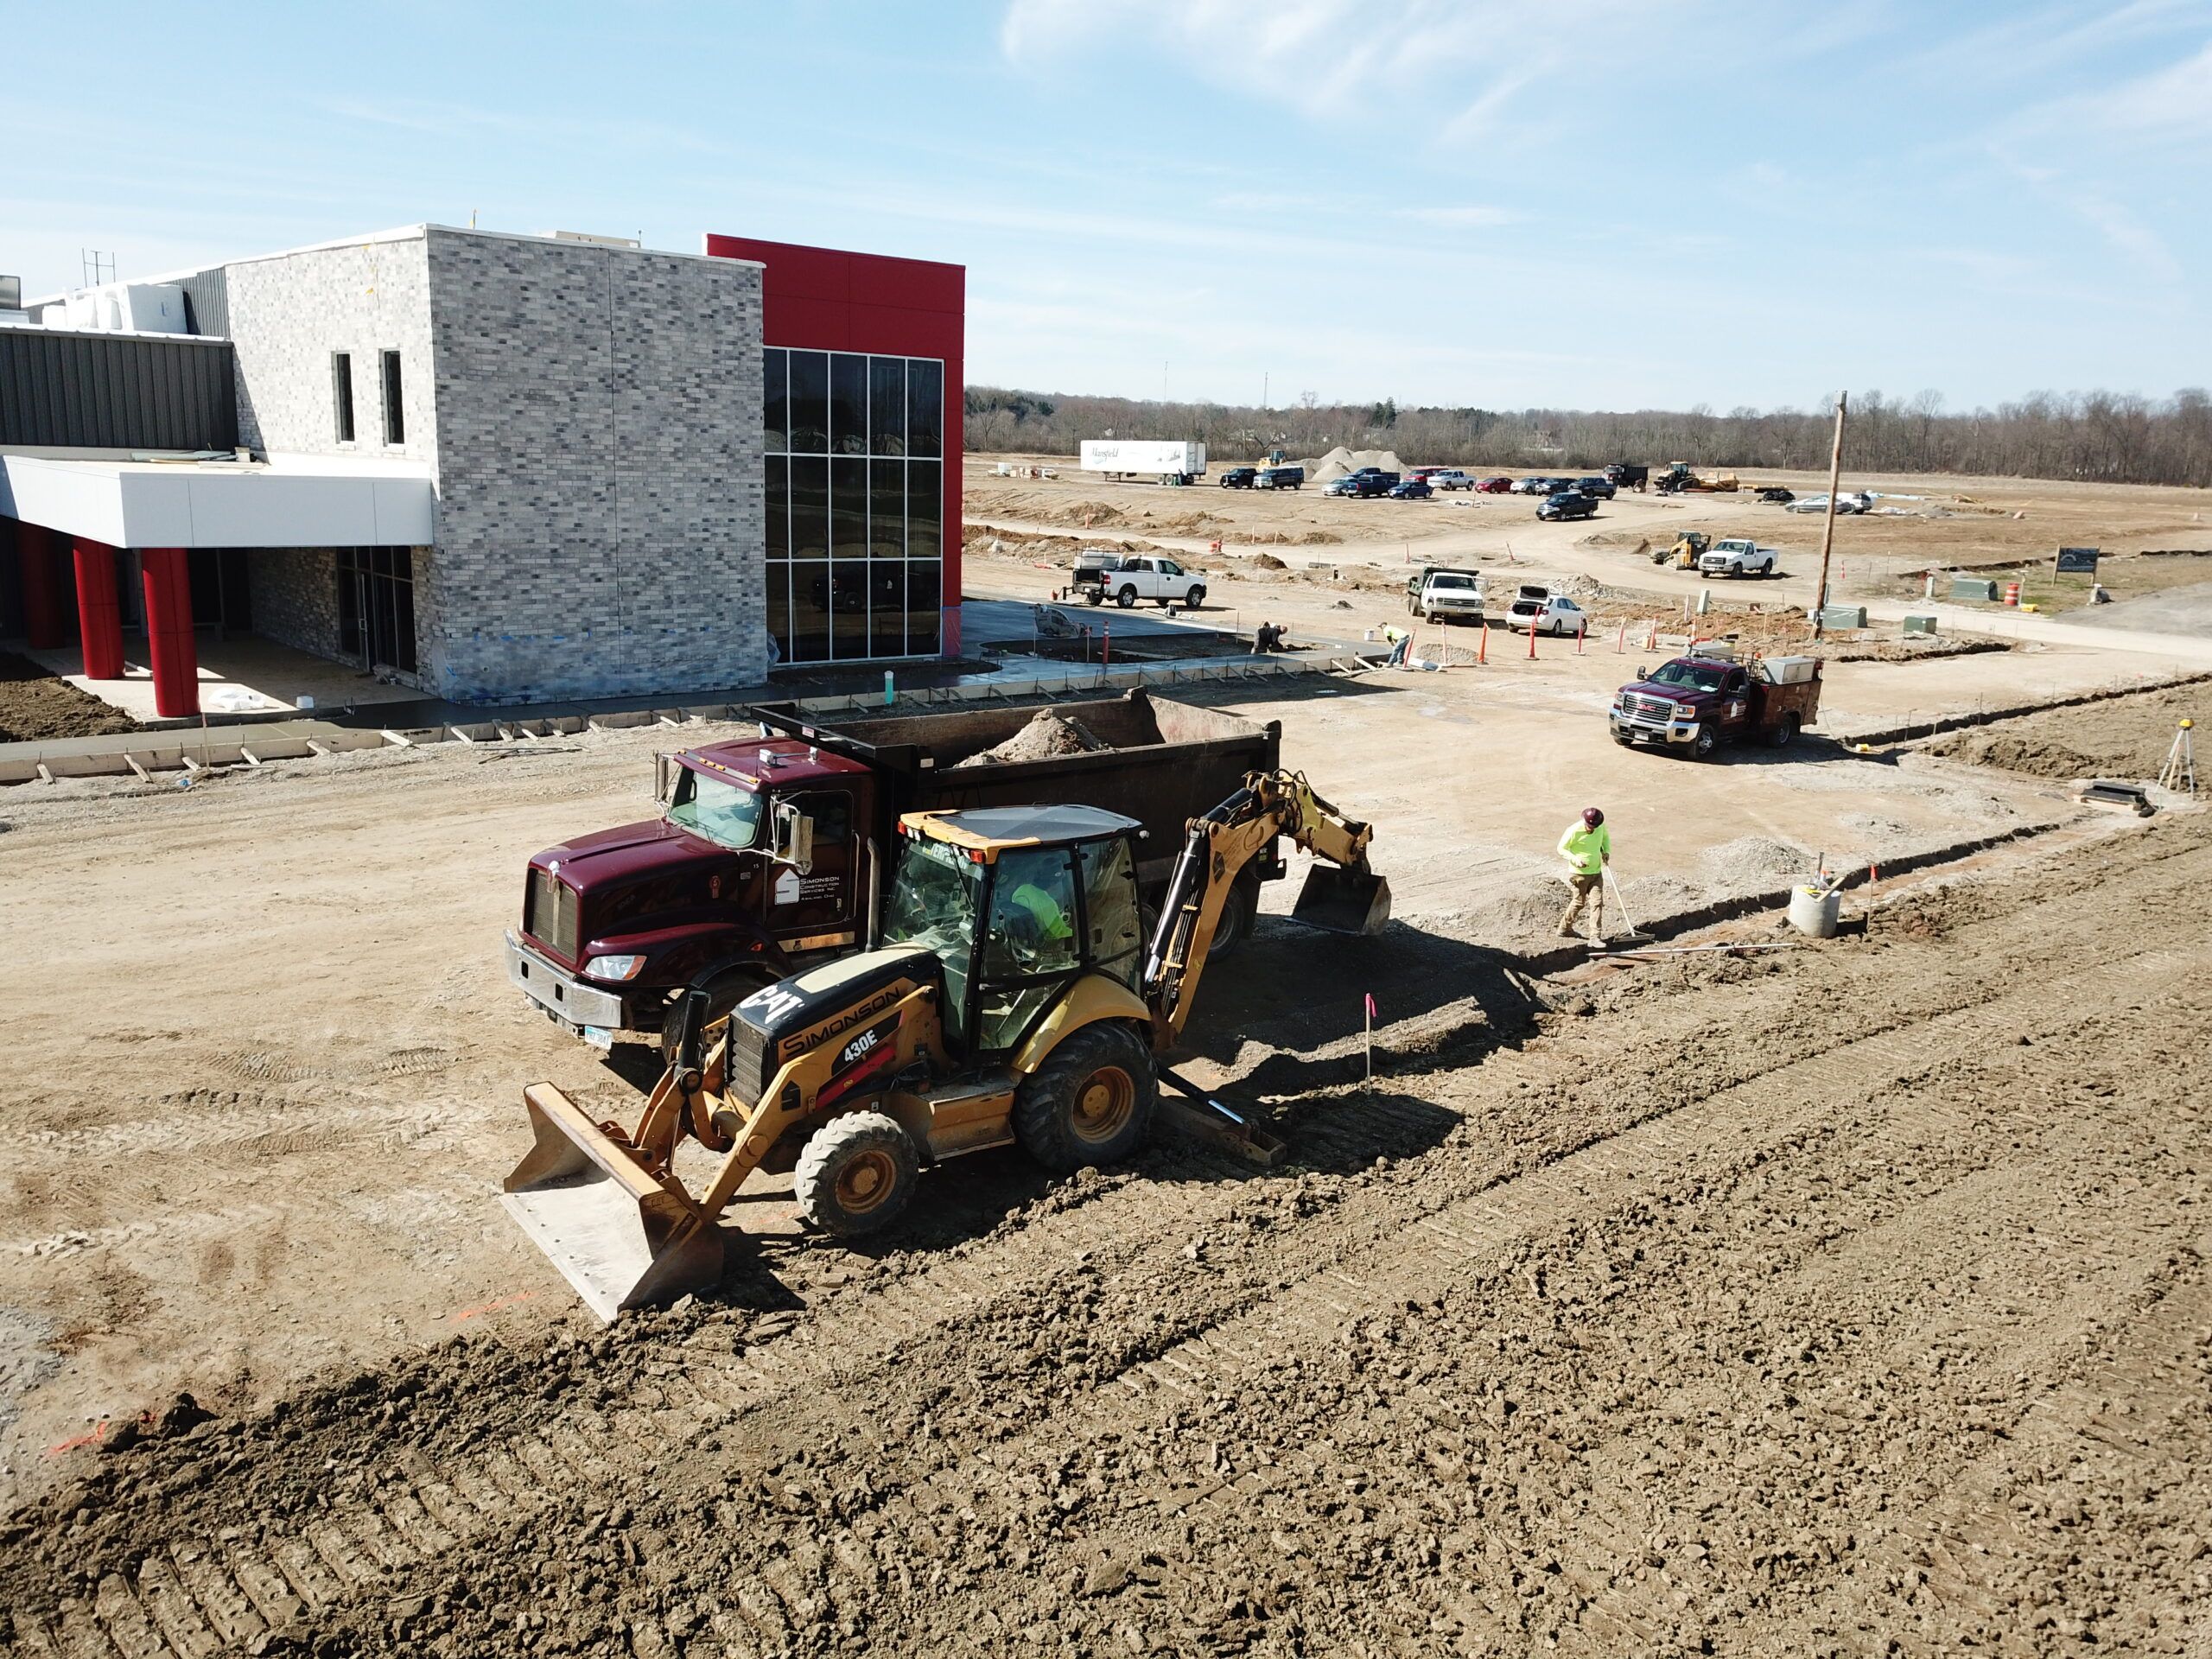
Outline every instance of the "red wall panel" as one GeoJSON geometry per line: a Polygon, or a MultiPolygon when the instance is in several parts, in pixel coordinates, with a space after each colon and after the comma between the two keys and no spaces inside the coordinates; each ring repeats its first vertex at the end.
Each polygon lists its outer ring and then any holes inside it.
{"type": "Polygon", "coordinates": [[[704,240],[708,255],[756,261],[763,265],[764,344],[770,346],[938,358],[944,364],[944,604],[941,610],[943,655],[958,656],[964,398],[964,266],[710,234],[704,240]]]}

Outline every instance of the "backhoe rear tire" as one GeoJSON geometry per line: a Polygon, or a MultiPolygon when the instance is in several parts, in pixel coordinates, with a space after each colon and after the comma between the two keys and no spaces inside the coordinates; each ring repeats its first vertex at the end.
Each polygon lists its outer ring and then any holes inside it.
{"type": "Polygon", "coordinates": [[[861,1111],[840,1115],[817,1130],[802,1148],[794,1171],[794,1191],[801,1218],[819,1230],[837,1237],[859,1237],[879,1232],[896,1221],[910,1202],[918,1181],[919,1158],[912,1139],[897,1122],[880,1112],[861,1111]]]}
{"type": "Polygon", "coordinates": [[[1144,1141],[1157,1098],[1158,1084],[1149,1048],[1130,1027],[1117,1023],[1102,1022],[1083,1027],[1063,1040],[1041,1066],[1018,1090],[1011,1113],[1016,1140],[1033,1159],[1053,1173],[1068,1174],[1087,1166],[1109,1166],[1131,1156],[1144,1141]]]}

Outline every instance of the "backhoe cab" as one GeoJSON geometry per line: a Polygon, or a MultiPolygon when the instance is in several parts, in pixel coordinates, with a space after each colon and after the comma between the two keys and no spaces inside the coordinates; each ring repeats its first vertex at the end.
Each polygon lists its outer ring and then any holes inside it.
{"type": "Polygon", "coordinates": [[[709,1045],[705,990],[689,992],[678,1054],[654,1089],[635,1131],[594,1120],[550,1083],[524,1090],[536,1143],[505,1181],[502,1202],[601,1318],[715,1283],[723,1269],[721,1213],[753,1170],[791,1171],[802,1217],[831,1235],[858,1237],[889,1225],[913,1198],[922,1167],[963,1153],[1014,1142],[1055,1173],[1121,1161],[1144,1141],[1164,1073],[1154,1055],[1178,1039],[1236,874],[1281,834],[1338,867],[1315,866],[1293,918],[1337,932],[1378,932],[1389,914],[1388,885],[1367,869],[1368,827],[1342,819],[1295,775],[1254,772],[1231,799],[1191,823],[1159,925],[1148,943],[1139,915],[1133,820],[1091,807],[1038,806],[906,814],[882,947],[802,972],[745,998],[709,1045]],[[721,1158],[696,1199],[674,1168],[686,1138],[721,1158]]]}

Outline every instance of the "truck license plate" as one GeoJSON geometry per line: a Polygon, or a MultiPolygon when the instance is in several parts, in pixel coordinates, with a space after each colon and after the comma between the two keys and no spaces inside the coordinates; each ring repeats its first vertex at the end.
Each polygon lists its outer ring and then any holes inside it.
{"type": "Polygon", "coordinates": [[[614,1034],[610,1028],[587,1026],[582,1028],[582,1034],[587,1042],[601,1050],[611,1052],[614,1034]]]}

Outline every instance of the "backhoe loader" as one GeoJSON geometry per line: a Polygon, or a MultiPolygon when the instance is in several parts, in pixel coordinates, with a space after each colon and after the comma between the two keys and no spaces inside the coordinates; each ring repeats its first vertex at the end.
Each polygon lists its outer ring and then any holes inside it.
{"type": "Polygon", "coordinates": [[[1134,819],[1096,808],[1067,805],[908,812],[899,820],[899,855],[880,947],[786,977],[740,1001],[709,1044],[705,988],[690,990],[675,1058],[652,1092],[634,1131],[594,1119],[549,1083],[524,1090],[535,1145],[506,1179],[501,1201],[601,1319],[716,1283],[724,1269],[721,1214],[753,1170],[791,1171],[801,1217],[824,1233],[854,1238],[888,1227],[916,1195],[924,1166],[981,1148],[1015,1144],[1056,1173],[1122,1161],[1144,1141],[1162,1080],[1182,1086],[1160,1059],[1182,1033],[1238,874],[1282,836],[1318,855],[1292,918],[1332,932],[1375,933],[1389,920],[1389,888],[1367,865],[1370,826],[1344,819],[1295,773],[1250,772],[1233,796],[1190,823],[1150,939],[1140,920],[1134,819]],[[675,1169],[686,1140],[719,1157],[697,1198],[675,1169]]]}

